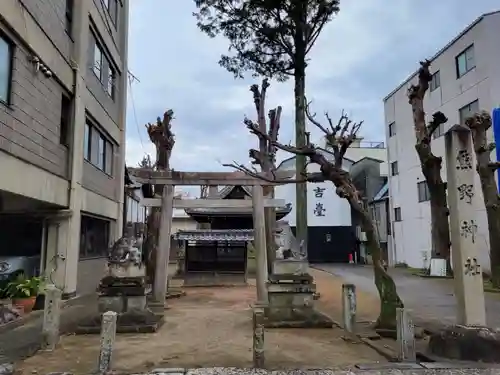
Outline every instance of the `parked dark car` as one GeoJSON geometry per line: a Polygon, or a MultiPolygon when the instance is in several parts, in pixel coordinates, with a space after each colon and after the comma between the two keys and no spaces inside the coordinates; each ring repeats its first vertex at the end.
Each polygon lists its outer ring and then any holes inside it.
{"type": "Polygon", "coordinates": [[[40,275],[40,258],[39,254],[34,256],[0,256],[0,293],[10,281],[15,280],[19,276],[23,276],[27,278],[40,275]]]}

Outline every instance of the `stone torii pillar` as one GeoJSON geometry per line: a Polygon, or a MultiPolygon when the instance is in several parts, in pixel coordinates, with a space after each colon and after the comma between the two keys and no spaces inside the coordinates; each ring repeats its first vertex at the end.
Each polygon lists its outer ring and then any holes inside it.
{"type": "Polygon", "coordinates": [[[475,217],[475,188],[474,184],[476,172],[473,162],[473,152],[471,134],[467,127],[460,125],[454,125],[446,134],[445,142],[447,175],[447,184],[449,208],[450,228],[455,289],[458,307],[457,316],[457,323],[461,325],[486,325],[485,302],[484,296],[482,271],[479,261],[477,226],[477,221],[475,217]]]}

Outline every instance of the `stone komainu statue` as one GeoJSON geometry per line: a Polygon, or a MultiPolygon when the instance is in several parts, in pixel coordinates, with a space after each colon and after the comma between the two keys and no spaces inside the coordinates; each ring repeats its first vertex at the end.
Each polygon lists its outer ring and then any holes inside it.
{"type": "Polygon", "coordinates": [[[116,265],[118,264],[127,267],[130,263],[138,267],[141,267],[143,263],[143,259],[141,251],[142,240],[134,238],[120,237],[112,246],[109,251],[108,256],[108,263],[116,265]]]}

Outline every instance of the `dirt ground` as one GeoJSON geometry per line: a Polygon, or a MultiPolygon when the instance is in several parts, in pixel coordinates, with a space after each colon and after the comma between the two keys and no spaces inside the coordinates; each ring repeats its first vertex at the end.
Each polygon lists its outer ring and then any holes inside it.
{"type": "MultiPolygon", "coordinates": [[[[121,334],[117,336],[112,362],[113,369],[119,372],[138,373],[160,367],[252,367],[252,321],[250,305],[256,300],[254,284],[245,287],[211,288],[186,288],[187,296],[174,300],[169,300],[169,308],[165,313],[166,322],[156,334],[121,334]]],[[[342,339],[344,332],[341,328],[327,329],[281,329],[265,330],[266,365],[270,368],[329,368],[371,362],[385,362],[384,358],[365,345],[342,339]]],[[[18,369],[24,374],[58,372],[70,372],[74,374],[87,374],[96,370],[99,347],[99,335],[71,336],[62,337],[59,347],[53,352],[41,352],[19,364],[18,369]]],[[[338,321],[341,313],[341,280],[324,272],[312,270],[321,298],[318,302],[318,308],[338,321]]],[[[358,304],[360,310],[376,311],[373,299],[365,301],[361,294],[358,304]]]]}

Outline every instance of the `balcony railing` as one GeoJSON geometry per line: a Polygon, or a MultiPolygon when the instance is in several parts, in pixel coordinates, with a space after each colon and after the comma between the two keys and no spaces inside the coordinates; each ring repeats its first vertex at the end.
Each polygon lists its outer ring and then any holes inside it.
{"type": "Polygon", "coordinates": [[[363,141],[362,141],[358,142],[360,143],[354,142],[353,145],[352,143],[350,147],[355,148],[378,148],[382,149],[386,147],[385,146],[384,142],[363,141]]]}

